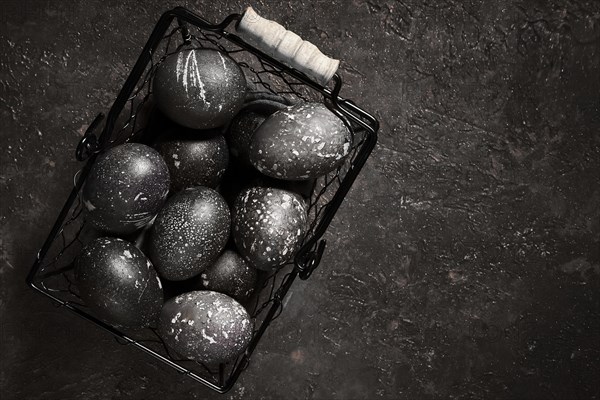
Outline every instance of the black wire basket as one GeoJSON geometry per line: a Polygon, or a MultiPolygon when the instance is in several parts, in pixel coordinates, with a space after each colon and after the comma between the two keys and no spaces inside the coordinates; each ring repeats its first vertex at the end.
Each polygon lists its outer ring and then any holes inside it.
{"type": "Polygon", "coordinates": [[[86,164],[75,174],[74,186],[49,235],[39,252],[27,279],[29,285],[56,303],[115,335],[118,341],[138,348],[180,372],[220,393],[224,393],[232,388],[241,373],[248,365],[251,356],[268,326],[281,312],[284,298],[296,278],[307,279],[318,265],[325,248],[325,240],[321,239],[336,212],[375,145],[379,125],[376,119],[349,100],[339,97],[342,81],[336,73],[326,87],[298,70],[288,66],[250,45],[239,36],[226,30],[242,18],[239,14],[230,15],[218,24],[212,24],[184,8],[178,7],[163,14],[155,27],[107,116],[100,114],[90,125],[77,147],[76,158],[86,164]],[[255,323],[253,338],[243,354],[233,362],[217,365],[205,365],[191,360],[179,360],[172,356],[153,329],[133,333],[123,332],[94,317],[80,299],[73,281],[73,263],[80,250],[93,236],[93,231],[85,221],[80,192],[99,152],[127,141],[145,142],[151,124],[147,117],[152,109],[152,79],[158,65],[169,55],[190,48],[213,48],[227,53],[242,67],[251,90],[250,97],[278,96],[290,103],[305,101],[319,101],[325,103],[349,128],[354,137],[353,146],[344,164],[331,173],[316,180],[309,189],[309,228],[292,262],[275,272],[264,276],[251,303],[247,308],[255,323]]]}

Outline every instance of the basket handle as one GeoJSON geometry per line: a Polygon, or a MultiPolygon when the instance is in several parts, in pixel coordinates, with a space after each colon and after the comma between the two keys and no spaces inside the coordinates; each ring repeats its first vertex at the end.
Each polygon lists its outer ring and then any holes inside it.
{"type": "Polygon", "coordinates": [[[248,42],[270,56],[295,69],[306,74],[324,87],[337,71],[340,61],[326,56],[313,44],[304,40],[296,34],[286,29],[278,23],[259,16],[252,7],[248,7],[236,27],[238,34],[248,42]]]}

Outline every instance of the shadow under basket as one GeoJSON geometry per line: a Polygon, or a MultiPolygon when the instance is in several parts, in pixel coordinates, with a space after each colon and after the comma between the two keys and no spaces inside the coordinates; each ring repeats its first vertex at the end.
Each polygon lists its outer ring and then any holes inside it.
{"type": "Polygon", "coordinates": [[[163,13],[107,116],[100,114],[92,123],[77,147],[76,158],[86,163],[75,176],[74,186],[49,235],[39,252],[27,279],[29,285],[52,300],[55,304],[79,315],[114,335],[120,343],[136,347],[176,370],[220,393],[224,393],[231,389],[243,370],[247,368],[252,354],[268,326],[281,313],[283,300],[296,278],[307,279],[318,265],[325,248],[325,241],[321,239],[333,217],[375,145],[379,125],[376,119],[352,102],[339,96],[342,80],[336,73],[326,87],[296,69],[289,67],[247,43],[234,32],[233,26],[242,16],[238,14],[231,15],[218,24],[212,24],[186,9],[180,7],[163,13]],[[94,231],[85,221],[80,192],[99,153],[113,146],[129,141],[148,143],[152,122],[152,79],[158,65],[169,55],[189,48],[213,48],[228,53],[241,67],[245,74],[250,90],[249,98],[283,98],[286,102],[317,101],[325,103],[349,128],[354,138],[353,145],[344,164],[332,172],[317,179],[307,190],[309,209],[309,228],[293,261],[278,271],[264,276],[256,290],[257,292],[246,306],[255,323],[253,338],[243,354],[229,364],[207,365],[187,360],[179,360],[167,350],[154,329],[132,332],[123,332],[94,317],[80,299],[73,281],[73,263],[81,248],[94,237],[94,231]]]}

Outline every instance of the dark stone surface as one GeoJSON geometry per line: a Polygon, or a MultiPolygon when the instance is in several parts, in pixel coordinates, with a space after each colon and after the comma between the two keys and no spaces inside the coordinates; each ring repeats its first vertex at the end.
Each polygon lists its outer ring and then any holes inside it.
{"type": "MultiPolygon", "coordinates": [[[[296,283],[282,316],[273,324],[235,388],[223,398],[303,399],[416,398],[599,398],[600,261],[600,3],[593,1],[392,1],[328,0],[254,4],[259,12],[286,25],[330,54],[343,58],[344,94],[375,113],[382,123],[379,144],[327,233],[329,242],[321,266],[309,281],[296,283]]],[[[2,399],[196,399],[216,397],[211,391],[162,366],[135,349],[119,346],[109,335],[56,307],[24,285],[25,277],[62,204],[79,165],[73,158],[75,144],[97,112],[109,108],[161,11],[177,3],[170,1],[125,2],[112,0],[82,2],[11,0],[2,2],[0,37],[1,189],[0,258],[0,387],[2,399]]],[[[214,21],[243,7],[236,1],[181,2],[214,21]]]]}

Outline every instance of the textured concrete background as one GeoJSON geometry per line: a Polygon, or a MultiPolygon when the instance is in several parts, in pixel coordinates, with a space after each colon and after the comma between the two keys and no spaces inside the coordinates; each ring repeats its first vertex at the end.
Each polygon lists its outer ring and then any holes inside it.
{"type": "MultiPolygon", "coordinates": [[[[306,282],[298,282],[282,317],[271,327],[237,386],[224,399],[518,398],[600,398],[600,164],[600,3],[596,1],[362,1],[319,1],[253,2],[257,9],[344,60],[341,72],[347,82],[342,93],[376,114],[382,125],[379,144],[328,232],[329,245],[319,270],[306,282]]],[[[217,397],[210,391],[166,368],[136,350],[117,345],[111,337],[50,303],[26,287],[24,279],[67,194],[78,164],[73,157],[74,145],[97,112],[107,110],[162,10],[180,3],[169,1],[3,1],[0,19],[0,82],[1,142],[0,305],[1,319],[0,383],[2,399],[196,399],[217,397]]],[[[245,5],[233,1],[182,2],[214,22],[245,5]]]]}

